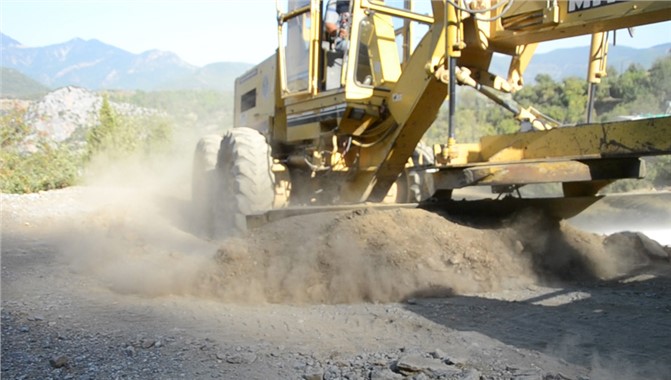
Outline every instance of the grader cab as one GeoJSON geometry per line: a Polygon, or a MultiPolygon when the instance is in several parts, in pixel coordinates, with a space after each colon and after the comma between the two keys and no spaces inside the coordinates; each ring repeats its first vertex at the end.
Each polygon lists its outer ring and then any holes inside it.
{"type": "Polygon", "coordinates": [[[605,74],[609,31],[671,20],[671,2],[658,1],[610,1],[550,0],[546,1],[480,0],[405,1],[399,0],[291,0],[278,6],[278,52],[235,80],[235,126],[222,136],[209,136],[199,141],[194,162],[193,196],[215,236],[246,227],[249,216],[274,214],[291,215],[301,211],[366,204],[432,201],[448,204],[455,189],[487,185],[500,192],[530,184],[560,183],[564,193],[560,200],[594,197],[602,187],[620,178],[641,178],[645,171],[642,156],[671,154],[671,116],[611,123],[591,123],[594,88],[605,74]],[[539,42],[592,34],[587,77],[591,87],[584,125],[564,126],[531,107],[525,108],[509,97],[524,86],[523,74],[539,42]],[[456,129],[473,127],[454,124],[456,85],[471,87],[508,111],[521,125],[518,133],[481,137],[478,143],[461,144],[456,141],[456,129]],[[445,101],[449,106],[449,129],[443,143],[428,147],[421,142],[445,101]],[[496,53],[511,57],[507,73],[492,73],[492,57],[496,53]],[[328,7],[339,9],[340,24],[335,33],[326,32],[328,7]]]}

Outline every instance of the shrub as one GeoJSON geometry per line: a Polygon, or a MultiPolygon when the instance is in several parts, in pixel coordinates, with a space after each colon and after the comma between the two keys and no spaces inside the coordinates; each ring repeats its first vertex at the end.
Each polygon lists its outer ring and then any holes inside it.
{"type": "Polygon", "coordinates": [[[72,151],[67,147],[56,147],[42,140],[37,143],[37,152],[31,153],[22,150],[22,145],[31,130],[24,122],[25,109],[15,108],[0,118],[0,145],[2,149],[0,153],[0,191],[8,193],[27,193],[62,188],[76,184],[83,160],[82,155],[72,151]]]}
{"type": "Polygon", "coordinates": [[[40,143],[40,148],[36,153],[24,154],[9,150],[3,150],[0,154],[0,179],[3,193],[28,193],[63,188],[76,184],[81,169],[82,155],[70,151],[68,148],[59,147],[55,148],[46,143],[40,143]]]}

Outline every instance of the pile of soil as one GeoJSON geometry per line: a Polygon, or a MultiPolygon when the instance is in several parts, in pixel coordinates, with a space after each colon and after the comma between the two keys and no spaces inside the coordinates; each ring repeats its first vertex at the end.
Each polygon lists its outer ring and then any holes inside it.
{"type": "Polygon", "coordinates": [[[288,218],[252,231],[245,237],[224,241],[216,256],[217,266],[208,267],[205,276],[200,277],[197,287],[227,301],[236,302],[309,303],[395,302],[417,297],[480,293],[522,288],[535,284],[564,280],[609,279],[650,263],[650,257],[660,258],[660,251],[666,253],[662,247],[640,234],[622,233],[608,237],[578,230],[565,222],[558,222],[538,213],[524,212],[503,221],[487,220],[465,222],[420,209],[365,210],[325,213],[288,218]]]}

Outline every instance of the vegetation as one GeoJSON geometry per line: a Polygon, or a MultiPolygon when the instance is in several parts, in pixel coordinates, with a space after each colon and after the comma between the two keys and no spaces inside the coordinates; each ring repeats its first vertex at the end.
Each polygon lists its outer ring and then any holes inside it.
{"type": "Polygon", "coordinates": [[[91,161],[102,157],[115,160],[140,155],[146,155],[164,152],[168,149],[173,127],[165,117],[123,117],[116,114],[105,95],[99,114],[99,124],[89,128],[86,137],[86,149],[82,150],[74,140],[69,143],[56,144],[31,133],[31,129],[24,122],[25,109],[15,108],[0,118],[0,145],[3,149],[0,153],[0,191],[10,193],[25,193],[62,188],[76,184],[81,176],[87,169],[91,161]],[[27,145],[27,141],[34,141],[34,148],[30,149],[27,145]]]}
{"type": "Polygon", "coordinates": [[[30,129],[23,121],[26,109],[15,108],[0,118],[0,191],[8,193],[26,193],[60,188],[69,186],[75,183],[80,171],[82,156],[66,147],[55,147],[48,143],[39,140],[35,142],[36,152],[27,152],[23,146],[29,137],[30,129]]]}
{"type": "Polygon", "coordinates": [[[105,93],[99,115],[99,124],[90,129],[86,137],[87,159],[91,159],[98,155],[102,155],[112,159],[116,159],[139,153],[143,154],[154,153],[166,149],[172,134],[172,128],[167,119],[159,117],[150,118],[146,117],[139,118],[125,117],[117,115],[110,105],[107,94],[105,93]]]}

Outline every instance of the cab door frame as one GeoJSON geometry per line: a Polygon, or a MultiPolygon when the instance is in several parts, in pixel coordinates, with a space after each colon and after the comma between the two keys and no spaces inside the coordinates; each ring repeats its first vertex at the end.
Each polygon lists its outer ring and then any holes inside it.
{"type": "MultiPolygon", "coordinates": [[[[282,0],[277,0],[278,18],[278,71],[280,79],[280,86],[281,98],[286,99],[318,94],[319,76],[320,37],[322,28],[320,9],[321,0],[288,0],[288,11],[282,14],[279,2],[282,0]],[[296,68],[296,64],[307,65],[307,68],[302,67],[307,77],[305,85],[298,88],[291,88],[294,83],[291,79],[288,71],[301,69],[300,65],[296,68]],[[300,50],[300,43],[306,44],[305,49],[300,50]],[[307,53],[301,57],[295,56],[296,53],[307,53]],[[288,59],[297,61],[289,63],[288,59]],[[293,29],[300,26],[300,30],[293,29]],[[285,30],[286,34],[287,41],[285,41],[285,30]]],[[[304,73],[299,71],[292,73],[300,76],[304,73]]]]}

